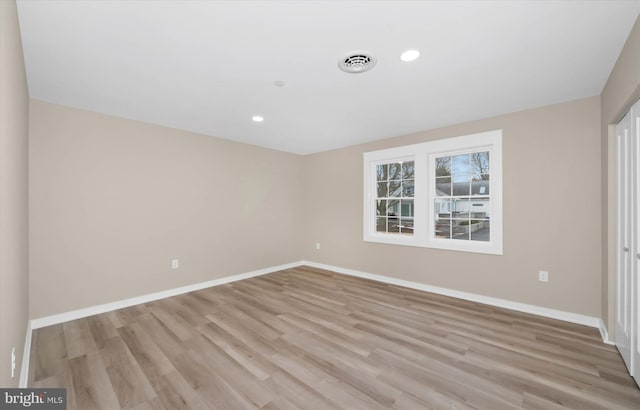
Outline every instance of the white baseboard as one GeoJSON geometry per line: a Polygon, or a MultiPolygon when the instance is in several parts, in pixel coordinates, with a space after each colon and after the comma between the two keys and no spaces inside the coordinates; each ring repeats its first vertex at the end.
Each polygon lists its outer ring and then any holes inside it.
{"type": "Polygon", "coordinates": [[[327,270],[347,275],[359,277],[418,290],[429,292],[461,299],[536,315],[591,327],[599,329],[603,337],[604,343],[609,343],[606,331],[604,324],[600,318],[527,304],[465,292],[404,280],[376,274],[308,261],[303,261],[304,265],[327,270]]]}
{"type": "Polygon", "coordinates": [[[203,289],[237,281],[299,266],[303,264],[302,260],[290,263],[239,274],[181,287],[139,296],[131,298],[89,307],[35,319],[31,319],[31,328],[36,329],[48,326],[62,323],[124,308],[182,294],[203,289]]]}
{"type": "Polygon", "coordinates": [[[598,328],[600,332],[602,339],[605,344],[614,345],[615,345],[615,342],[609,339],[609,336],[605,325],[603,320],[601,319],[600,318],[598,328]]]}
{"type": "Polygon", "coordinates": [[[32,335],[32,323],[30,319],[27,324],[24,347],[23,352],[23,356],[21,366],[19,384],[18,388],[26,388],[28,383],[29,364],[30,358],[32,335]]]}

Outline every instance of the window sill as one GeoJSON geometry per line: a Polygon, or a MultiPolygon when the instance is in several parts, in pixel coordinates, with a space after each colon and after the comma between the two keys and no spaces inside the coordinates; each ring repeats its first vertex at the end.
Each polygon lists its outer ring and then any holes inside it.
{"type": "Polygon", "coordinates": [[[444,239],[433,239],[430,241],[420,241],[414,237],[404,237],[375,234],[364,237],[362,241],[373,243],[378,243],[403,246],[408,246],[422,248],[429,248],[443,250],[494,255],[503,255],[503,251],[502,246],[494,243],[444,239]]]}

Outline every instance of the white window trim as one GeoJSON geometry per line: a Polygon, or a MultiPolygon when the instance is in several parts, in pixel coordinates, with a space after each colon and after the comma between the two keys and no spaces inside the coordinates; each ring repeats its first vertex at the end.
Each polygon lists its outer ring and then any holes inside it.
{"type": "Polygon", "coordinates": [[[503,255],[502,192],[502,130],[495,130],[487,132],[445,139],[369,152],[363,154],[364,199],[363,210],[363,241],[390,244],[499,255],[503,255]],[[491,182],[491,242],[436,238],[434,232],[434,202],[435,188],[433,184],[435,177],[435,156],[452,155],[467,152],[474,152],[480,150],[490,150],[491,182]],[[376,164],[415,160],[414,232],[412,236],[389,233],[377,233],[375,227],[375,210],[374,201],[376,193],[376,164]]]}

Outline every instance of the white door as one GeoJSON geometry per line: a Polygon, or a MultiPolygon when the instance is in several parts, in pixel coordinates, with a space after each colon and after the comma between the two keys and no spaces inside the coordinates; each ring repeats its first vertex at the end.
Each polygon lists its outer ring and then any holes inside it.
{"type": "Polygon", "coordinates": [[[631,295],[633,287],[632,278],[632,272],[633,256],[631,243],[632,235],[631,223],[632,213],[632,167],[630,143],[631,139],[631,113],[629,113],[616,125],[617,153],[617,190],[618,194],[617,209],[617,257],[616,308],[615,342],[630,373],[634,367],[631,358],[631,349],[633,333],[632,322],[633,305],[631,295]]]}
{"type": "Polygon", "coordinates": [[[632,219],[633,224],[632,233],[632,244],[634,247],[633,255],[631,256],[632,264],[631,263],[633,289],[631,293],[632,301],[632,327],[634,330],[632,337],[631,351],[632,375],[640,386],[640,101],[634,105],[631,111],[631,146],[632,156],[631,161],[633,165],[633,189],[632,210],[633,214],[632,219]]]}
{"type": "Polygon", "coordinates": [[[616,127],[618,175],[617,180],[618,185],[617,232],[618,236],[617,255],[616,311],[615,338],[616,344],[631,375],[640,383],[640,236],[640,100],[631,109],[616,127]]]}

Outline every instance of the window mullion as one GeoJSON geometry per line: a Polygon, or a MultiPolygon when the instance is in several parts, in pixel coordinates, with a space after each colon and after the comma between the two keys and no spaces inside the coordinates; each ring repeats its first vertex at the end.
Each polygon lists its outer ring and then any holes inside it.
{"type": "Polygon", "coordinates": [[[415,159],[414,194],[414,236],[417,243],[426,244],[428,240],[429,226],[429,221],[428,216],[431,207],[428,202],[429,190],[430,184],[428,164],[428,158],[426,152],[417,152],[415,159]]]}

